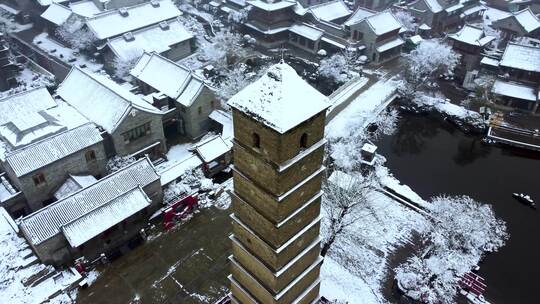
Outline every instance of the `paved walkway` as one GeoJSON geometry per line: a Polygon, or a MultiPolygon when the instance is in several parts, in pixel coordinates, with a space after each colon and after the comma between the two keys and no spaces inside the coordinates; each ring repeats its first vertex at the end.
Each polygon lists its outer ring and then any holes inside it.
{"type": "Polygon", "coordinates": [[[202,210],[187,222],[168,232],[164,232],[159,229],[153,235],[157,237],[133,250],[106,266],[98,270],[102,271],[97,280],[87,289],[79,291],[77,302],[83,304],[106,303],[133,303],[135,298],[139,298],[141,303],[213,303],[227,293],[229,267],[227,257],[231,254],[228,236],[231,232],[231,227],[229,217],[229,211],[212,208],[202,210]]]}

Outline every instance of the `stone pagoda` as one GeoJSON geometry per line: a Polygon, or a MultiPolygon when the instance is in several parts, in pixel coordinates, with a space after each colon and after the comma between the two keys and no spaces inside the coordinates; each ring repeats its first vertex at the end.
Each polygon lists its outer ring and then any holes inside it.
{"type": "Polygon", "coordinates": [[[233,110],[234,133],[234,183],[232,223],[233,227],[231,265],[231,298],[233,303],[280,303],[313,303],[319,300],[319,274],[323,259],[320,255],[320,223],[321,185],[325,169],[322,165],[325,144],[324,131],[328,99],[298,76],[292,67],[282,62],[271,67],[263,76],[230,99],[229,104],[233,110]]]}

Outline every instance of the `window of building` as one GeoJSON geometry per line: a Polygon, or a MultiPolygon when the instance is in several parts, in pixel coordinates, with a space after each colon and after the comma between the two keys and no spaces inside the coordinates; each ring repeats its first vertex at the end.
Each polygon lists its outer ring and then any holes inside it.
{"type": "Polygon", "coordinates": [[[198,114],[201,115],[202,115],[202,108],[200,105],[198,108],[198,114]]]}
{"type": "Polygon", "coordinates": [[[215,108],[215,101],[213,100],[212,99],[211,104],[212,109],[215,108]]]}
{"type": "Polygon", "coordinates": [[[308,137],[307,133],[303,133],[300,138],[300,148],[304,149],[307,148],[308,142],[308,137]]]}
{"type": "Polygon", "coordinates": [[[308,40],[307,41],[307,47],[311,49],[314,49],[315,47],[314,41],[308,40]]]}
{"type": "Polygon", "coordinates": [[[34,175],[32,179],[33,179],[33,181],[36,186],[41,186],[39,185],[45,184],[45,177],[43,173],[38,173],[34,175]]]}
{"type": "Polygon", "coordinates": [[[91,162],[95,160],[96,160],[96,155],[94,150],[90,150],[85,153],[85,157],[87,162],[91,162]]]}
{"type": "Polygon", "coordinates": [[[257,133],[253,133],[252,138],[253,143],[252,141],[252,143],[253,147],[258,148],[260,148],[260,137],[257,133]]]}
{"type": "Polygon", "coordinates": [[[124,141],[125,143],[129,143],[146,135],[150,133],[151,128],[150,126],[150,122],[149,122],[123,133],[124,141]]]}

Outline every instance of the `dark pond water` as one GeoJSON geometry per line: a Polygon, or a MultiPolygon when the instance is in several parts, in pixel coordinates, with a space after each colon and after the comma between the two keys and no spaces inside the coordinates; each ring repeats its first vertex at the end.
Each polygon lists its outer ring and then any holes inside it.
{"type": "Polygon", "coordinates": [[[425,198],[440,194],[458,195],[465,194],[483,202],[492,204],[497,215],[506,221],[511,236],[506,246],[496,253],[488,255],[482,264],[480,274],[486,278],[488,286],[486,297],[493,303],[538,303],[538,288],[540,281],[540,211],[535,211],[515,201],[511,196],[511,192],[526,192],[540,202],[540,156],[533,153],[483,145],[480,137],[467,136],[440,119],[409,114],[403,114],[396,134],[382,138],[378,143],[380,153],[387,158],[387,165],[397,178],[414,189],[418,194],[425,198]]]}

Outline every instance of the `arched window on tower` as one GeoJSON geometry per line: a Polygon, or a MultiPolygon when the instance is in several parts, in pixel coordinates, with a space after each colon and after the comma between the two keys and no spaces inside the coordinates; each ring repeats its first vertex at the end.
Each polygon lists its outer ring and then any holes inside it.
{"type": "Polygon", "coordinates": [[[307,148],[308,142],[308,137],[307,133],[303,133],[300,138],[300,148],[303,149],[307,148]]]}
{"type": "Polygon", "coordinates": [[[260,148],[260,137],[257,133],[253,133],[252,136],[252,143],[253,147],[258,148],[260,148]]]}

